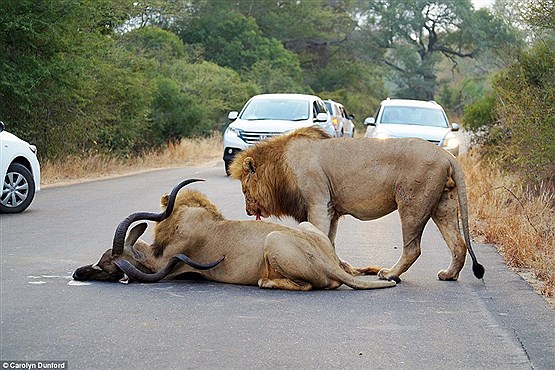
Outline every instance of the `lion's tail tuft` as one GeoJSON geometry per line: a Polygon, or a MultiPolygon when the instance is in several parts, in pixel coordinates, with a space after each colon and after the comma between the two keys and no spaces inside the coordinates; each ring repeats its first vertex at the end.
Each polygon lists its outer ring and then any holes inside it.
{"type": "Polygon", "coordinates": [[[481,279],[482,279],[485,273],[485,270],[484,266],[477,262],[476,259],[473,259],[473,264],[472,269],[474,274],[476,278],[481,279]]]}

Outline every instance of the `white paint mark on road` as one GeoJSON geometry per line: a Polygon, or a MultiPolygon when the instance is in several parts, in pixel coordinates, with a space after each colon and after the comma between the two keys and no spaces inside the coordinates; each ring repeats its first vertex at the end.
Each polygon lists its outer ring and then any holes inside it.
{"type": "Polygon", "coordinates": [[[87,282],[78,281],[74,280],[70,280],[68,283],[68,285],[73,286],[85,286],[90,285],[93,283],[87,282]]]}

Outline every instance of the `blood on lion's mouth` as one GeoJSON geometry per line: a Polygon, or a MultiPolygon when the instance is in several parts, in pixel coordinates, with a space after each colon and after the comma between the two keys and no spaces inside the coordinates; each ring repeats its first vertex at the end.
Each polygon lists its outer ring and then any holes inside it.
{"type": "Polygon", "coordinates": [[[266,218],[270,216],[269,214],[263,211],[259,210],[258,210],[255,215],[256,216],[256,220],[261,220],[262,218],[266,218]]]}

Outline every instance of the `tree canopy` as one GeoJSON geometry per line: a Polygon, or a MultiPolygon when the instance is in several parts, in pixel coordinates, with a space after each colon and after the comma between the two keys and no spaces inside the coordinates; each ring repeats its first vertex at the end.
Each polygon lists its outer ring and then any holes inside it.
{"type": "MultiPolygon", "coordinates": [[[[487,10],[475,10],[469,0],[328,0],[238,1],[214,0],[52,0],[45,2],[26,0],[6,0],[0,3],[0,115],[11,131],[38,145],[40,156],[49,158],[96,153],[126,156],[192,135],[202,135],[225,128],[227,111],[239,109],[251,95],[268,92],[304,92],[339,100],[358,117],[370,116],[380,101],[388,96],[427,99],[437,98],[456,110],[483,92],[488,83],[485,76],[509,63],[487,63],[492,60],[511,60],[515,49],[524,49],[526,40],[509,20],[487,10]]],[[[549,24],[543,13],[535,22],[549,24]]],[[[539,17],[538,12],[530,12],[529,18],[539,17]]]]}

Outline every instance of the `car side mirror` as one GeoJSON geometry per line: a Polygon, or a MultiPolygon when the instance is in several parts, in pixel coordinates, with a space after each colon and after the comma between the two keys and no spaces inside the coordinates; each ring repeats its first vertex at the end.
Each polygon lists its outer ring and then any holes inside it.
{"type": "Polygon", "coordinates": [[[322,113],[318,113],[314,121],[319,122],[323,122],[327,121],[329,117],[328,113],[326,113],[320,112],[322,113]]]}
{"type": "Polygon", "coordinates": [[[364,124],[366,126],[375,126],[375,121],[374,117],[369,117],[365,119],[364,124]]]}
{"type": "Polygon", "coordinates": [[[459,131],[460,127],[458,123],[452,123],[452,127],[451,131],[455,131],[453,132],[459,131]]]}
{"type": "Polygon", "coordinates": [[[232,121],[236,120],[238,116],[238,112],[236,111],[231,111],[228,115],[228,119],[232,121]]]}
{"type": "Polygon", "coordinates": [[[0,121],[0,132],[4,131],[4,126],[5,128],[4,123],[3,121],[0,121]]]}
{"type": "Polygon", "coordinates": [[[355,115],[354,114],[350,114],[348,117],[349,120],[353,120],[355,117],[355,115]]]}

